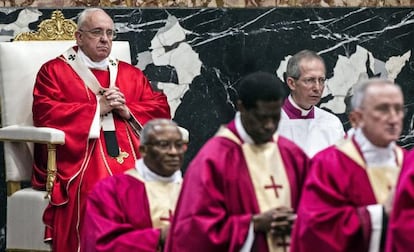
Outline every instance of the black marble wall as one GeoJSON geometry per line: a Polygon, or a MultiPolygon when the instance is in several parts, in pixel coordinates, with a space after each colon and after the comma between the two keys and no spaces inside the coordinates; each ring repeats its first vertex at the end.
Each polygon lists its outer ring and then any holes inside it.
{"type": "MultiPolygon", "coordinates": [[[[282,8],[230,9],[139,9],[117,8],[107,10],[115,22],[118,34],[117,40],[126,40],[130,42],[133,64],[145,71],[154,86],[167,94],[172,110],[172,115],[175,120],[190,131],[190,144],[186,159],[186,166],[206,140],[213,135],[220,125],[231,120],[235,112],[234,100],[239,79],[247,73],[258,70],[273,72],[281,78],[288,57],[298,51],[306,48],[317,51],[326,60],[328,81],[321,106],[337,114],[343,122],[345,128],[349,127],[346,119],[344,98],[350,94],[351,87],[360,79],[369,76],[383,76],[395,80],[403,89],[407,111],[400,143],[403,147],[411,148],[413,135],[414,63],[412,52],[414,45],[414,8],[282,8]]],[[[12,9],[0,8],[0,40],[7,41],[20,31],[33,30],[42,19],[49,18],[53,9],[12,9]]],[[[1,219],[0,245],[4,246],[5,206],[5,187],[2,176],[0,187],[1,205],[0,213],[1,219]]],[[[63,9],[64,16],[75,20],[76,14],[82,9],[63,9]]]]}

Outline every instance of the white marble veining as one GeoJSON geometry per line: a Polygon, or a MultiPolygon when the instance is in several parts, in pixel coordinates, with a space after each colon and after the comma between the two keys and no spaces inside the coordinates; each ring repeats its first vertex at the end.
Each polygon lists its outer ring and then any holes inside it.
{"type": "MultiPolygon", "coordinates": [[[[42,14],[39,10],[35,9],[30,9],[26,8],[26,9],[21,10],[18,15],[17,20],[11,23],[5,24],[0,24],[0,41],[9,41],[13,38],[18,34],[24,32],[28,32],[30,31],[29,24],[31,23],[39,20],[39,18],[42,14]]],[[[2,12],[6,12],[7,8],[2,8],[2,12]]],[[[8,14],[7,11],[6,14],[8,14]]]]}
{"type": "Polygon", "coordinates": [[[182,28],[177,19],[173,16],[169,15],[166,23],[164,27],[160,28],[154,37],[151,42],[150,52],[152,56],[152,61],[155,66],[173,66],[176,72],[178,80],[178,85],[174,83],[158,82],[158,88],[164,91],[168,99],[171,111],[171,116],[174,117],[176,110],[181,103],[181,99],[188,90],[191,83],[196,76],[200,75],[202,63],[199,58],[199,56],[186,41],[186,30],[182,28]]]}

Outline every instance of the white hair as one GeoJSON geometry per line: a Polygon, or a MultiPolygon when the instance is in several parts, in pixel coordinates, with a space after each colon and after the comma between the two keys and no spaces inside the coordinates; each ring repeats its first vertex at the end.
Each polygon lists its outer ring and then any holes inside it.
{"type": "Polygon", "coordinates": [[[391,85],[395,86],[399,89],[401,90],[401,88],[392,81],[387,79],[379,78],[369,78],[371,79],[366,79],[359,82],[353,89],[353,95],[351,99],[351,105],[352,109],[354,109],[361,108],[366,97],[367,90],[370,86],[377,85],[391,85]]]}
{"type": "Polygon", "coordinates": [[[85,9],[79,13],[77,23],[77,28],[80,29],[81,29],[87,19],[87,18],[91,13],[96,12],[102,12],[109,16],[103,9],[97,8],[87,8],[85,9]]]}

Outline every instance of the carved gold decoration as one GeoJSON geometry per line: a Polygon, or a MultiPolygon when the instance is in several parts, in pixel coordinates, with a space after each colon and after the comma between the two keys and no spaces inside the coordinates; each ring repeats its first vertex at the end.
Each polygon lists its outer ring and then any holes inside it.
{"type": "Polygon", "coordinates": [[[57,172],[56,161],[56,146],[53,144],[48,144],[48,153],[47,172],[47,176],[46,189],[47,195],[46,193],[45,198],[47,198],[49,197],[52,191],[56,177],[57,172]]]}
{"type": "Polygon", "coordinates": [[[52,14],[51,19],[47,19],[42,21],[38,26],[38,31],[26,32],[17,35],[14,40],[17,41],[25,41],[46,40],[74,40],[75,38],[74,34],[77,28],[77,26],[75,22],[69,19],[65,19],[65,18],[62,12],[58,10],[54,10],[52,14]]]}

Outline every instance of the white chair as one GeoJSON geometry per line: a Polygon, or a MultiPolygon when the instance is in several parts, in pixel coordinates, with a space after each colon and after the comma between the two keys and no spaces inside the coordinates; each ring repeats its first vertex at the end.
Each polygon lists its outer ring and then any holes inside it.
{"type": "MultiPolygon", "coordinates": [[[[30,182],[32,171],[33,155],[33,143],[43,143],[49,146],[48,169],[55,170],[55,145],[65,143],[65,132],[56,129],[48,128],[37,128],[33,126],[32,117],[32,93],[36,75],[42,64],[49,60],[58,56],[75,43],[73,33],[76,29],[76,25],[73,21],[65,19],[60,11],[55,11],[50,19],[43,21],[39,26],[39,31],[16,36],[17,39],[36,40],[30,41],[0,42],[0,84],[1,116],[0,141],[4,141],[4,152],[7,188],[8,192],[7,205],[6,250],[10,252],[15,251],[51,251],[50,247],[43,242],[44,226],[42,219],[43,211],[48,203],[46,191],[38,191],[29,187],[22,189],[21,182],[30,182]],[[73,39],[68,41],[44,41],[51,38],[56,39],[68,38],[73,39]],[[65,29],[65,33],[69,32],[69,36],[62,36],[62,30],[55,29],[65,29]]],[[[119,59],[131,63],[129,43],[125,41],[114,41],[112,55],[119,59]]]]}

